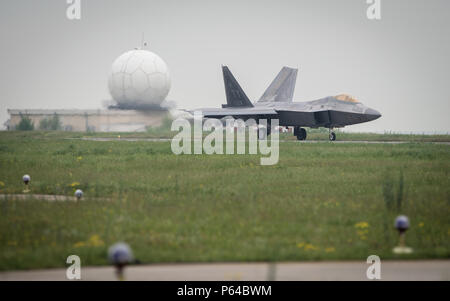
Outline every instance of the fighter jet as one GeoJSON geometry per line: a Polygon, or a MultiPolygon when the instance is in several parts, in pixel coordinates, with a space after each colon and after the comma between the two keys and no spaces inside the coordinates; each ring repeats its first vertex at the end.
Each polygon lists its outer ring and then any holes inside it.
{"type": "Polygon", "coordinates": [[[367,122],[380,118],[381,114],[377,111],[364,105],[356,99],[346,94],[330,96],[316,100],[304,102],[293,102],[293,97],[298,69],[283,67],[276,77],[258,101],[253,104],[249,99],[227,66],[222,66],[227,103],[220,108],[207,108],[199,109],[205,118],[220,118],[231,117],[244,120],[252,118],[259,124],[260,119],[267,119],[267,135],[270,135],[270,124],[272,119],[278,119],[280,126],[294,128],[294,134],[298,140],[304,140],[308,137],[304,127],[315,128],[324,127],[329,129],[329,138],[332,142],[337,138],[334,129],[350,125],[367,122]]]}

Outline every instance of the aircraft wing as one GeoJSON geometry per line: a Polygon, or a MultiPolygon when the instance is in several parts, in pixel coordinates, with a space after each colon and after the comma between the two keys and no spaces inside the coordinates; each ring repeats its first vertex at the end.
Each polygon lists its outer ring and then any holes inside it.
{"type": "MultiPolygon", "coordinates": [[[[234,108],[212,109],[199,109],[202,113],[205,118],[222,118],[228,116],[235,118],[255,118],[259,116],[265,116],[272,115],[274,116],[278,114],[273,108],[257,108],[251,107],[253,108],[234,108]]],[[[194,111],[190,111],[191,115],[194,111]]]]}

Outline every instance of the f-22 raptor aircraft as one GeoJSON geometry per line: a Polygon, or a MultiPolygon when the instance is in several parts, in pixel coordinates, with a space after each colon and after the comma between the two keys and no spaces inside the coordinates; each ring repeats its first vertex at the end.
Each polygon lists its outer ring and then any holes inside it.
{"type": "Polygon", "coordinates": [[[227,66],[222,66],[227,103],[220,108],[207,108],[199,109],[205,118],[220,118],[229,117],[245,120],[252,118],[259,124],[260,119],[267,119],[267,135],[270,135],[270,121],[278,118],[280,126],[294,126],[294,134],[298,140],[306,140],[307,132],[303,127],[317,128],[324,127],[329,129],[329,137],[331,141],[337,140],[333,129],[374,120],[382,117],[379,112],[364,105],[354,98],[348,95],[329,96],[321,99],[305,102],[293,102],[293,97],[298,70],[284,66],[259,100],[253,104],[249,99],[227,66]]]}

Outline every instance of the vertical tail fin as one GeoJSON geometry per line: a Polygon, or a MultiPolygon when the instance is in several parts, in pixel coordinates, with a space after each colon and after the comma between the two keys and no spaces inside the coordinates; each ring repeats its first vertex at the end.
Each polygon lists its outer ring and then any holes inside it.
{"type": "Polygon", "coordinates": [[[259,102],[292,102],[297,77],[298,69],[291,68],[287,67],[283,67],[279,73],[261,97],[259,102]]]}
{"type": "Polygon", "coordinates": [[[227,101],[227,105],[223,105],[223,107],[253,107],[253,105],[248,98],[237,81],[236,80],[227,66],[222,66],[226,95],[227,101]]]}

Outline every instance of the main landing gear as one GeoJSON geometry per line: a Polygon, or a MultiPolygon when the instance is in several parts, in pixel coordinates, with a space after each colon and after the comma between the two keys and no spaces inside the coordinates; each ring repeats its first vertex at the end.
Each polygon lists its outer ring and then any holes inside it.
{"type": "MultiPolygon", "coordinates": [[[[307,133],[305,129],[298,126],[297,126],[295,127],[294,128],[294,136],[296,136],[298,140],[302,141],[307,139],[307,133]]],[[[330,128],[329,131],[329,140],[331,141],[335,141],[336,139],[336,135],[334,131],[330,128]]]]}
{"type": "Polygon", "coordinates": [[[294,128],[294,134],[297,138],[297,139],[301,141],[306,140],[307,136],[307,133],[305,129],[297,126],[295,127],[294,128]]]}

